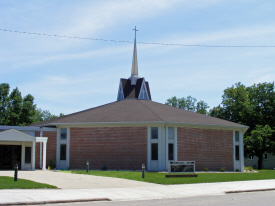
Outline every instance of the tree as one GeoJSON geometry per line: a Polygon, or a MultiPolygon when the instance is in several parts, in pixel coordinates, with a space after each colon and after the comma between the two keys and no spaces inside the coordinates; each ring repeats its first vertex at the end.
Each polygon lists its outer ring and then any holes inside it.
{"type": "Polygon", "coordinates": [[[6,125],[17,126],[17,125],[21,125],[20,117],[21,113],[22,105],[22,99],[21,92],[17,89],[19,88],[15,88],[11,93],[9,96],[9,100],[7,110],[7,114],[6,125]]]}
{"type": "Polygon", "coordinates": [[[203,114],[207,114],[207,110],[209,107],[207,103],[203,101],[196,102],[198,101],[196,100],[198,99],[191,97],[193,96],[189,96],[186,98],[177,98],[175,95],[174,97],[167,99],[165,103],[167,105],[173,106],[178,108],[203,114]],[[195,103],[197,102],[197,104],[195,103]]]}
{"type": "Polygon", "coordinates": [[[1,83],[3,84],[0,84],[0,125],[4,125],[7,117],[7,111],[9,91],[10,87],[9,84],[5,83],[1,83]]]}
{"type": "Polygon", "coordinates": [[[207,110],[209,107],[207,103],[201,100],[201,101],[198,102],[196,108],[196,112],[202,114],[206,114],[204,115],[208,114],[207,110]]]}
{"type": "Polygon", "coordinates": [[[59,114],[59,116],[55,115],[50,113],[49,110],[43,110],[40,108],[38,109],[36,109],[34,117],[33,123],[44,121],[45,121],[59,117],[64,116],[64,114],[62,113],[59,114]]]}
{"type": "MultiPolygon", "coordinates": [[[[0,125],[21,126],[29,125],[33,123],[47,120],[58,117],[58,116],[52,114],[47,110],[36,109],[36,104],[34,104],[34,97],[28,93],[23,99],[21,93],[17,87],[9,94],[10,86],[6,83],[2,83],[0,86],[0,125]]],[[[61,112],[59,116],[63,116],[61,112]]]]}
{"type": "MultiPolygon", "coordinates": [[[[247,87],[240,83],[238,83],[229,88],[225,89],[223,94],[222,99],[221,105],[217,106],[210,110],[210,115],[216,117],[242,124],[249,126],[249,128],[244,137],[244,148],[245,156],[256,155],[254,151],[257,151],[257,144],[251,144],[254,142],[248,141],[247,137],[251,139],[252,131],[259,130],[259,126],[263,127],[267,125],[274,129],[275,129],[275,94],[274,83],[268,83],[264,82],[266,83],[255,84],[249,87],[247,87]]],[[[274,152],[267,149],[265,152],[274,152]]],[[[261,161],[259,166],[257,167],[261,168],[261,161]]],[[[261,144],[265,144],[262,141],[261,144]]],[[[273,136],[274,139],[274,133],[273,136]]]]}
{"type": "Polygon", "coordinates": [[[270,127],[269,125],[261,126],[263,125],[256,125],[256,127],[253,131],[252,129],[251,135],[246,137],[244,142],[246,146],[246,149],[251,155],[259,157],[258,158],[258,169],[262,169],[262,166],[263,156],[265,152],[273,153],[274,155],[275,145],[275,138],[273,137],[272,136],[272,132],[274,132],[270,127]]]}

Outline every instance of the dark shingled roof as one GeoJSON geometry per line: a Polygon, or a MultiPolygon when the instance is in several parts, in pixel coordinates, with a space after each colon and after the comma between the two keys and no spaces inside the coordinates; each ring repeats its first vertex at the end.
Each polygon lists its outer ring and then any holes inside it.
{"type": "Polygon", "coordinates": [[[163,104],[151,101],[145,100],[128,99],[126,100],[118,101],[97,107],[75,113],[67,115],[54,119],[47,121],[42,122],[31,125],[32,126],[46,125],[62,123],[102,123],[137,122],[168,122],[205,125],[213,125],[237,127],[245,127],[245,126],[235,123],[217,118],[200,114],[193,112],[177,108],[163,104]]]}

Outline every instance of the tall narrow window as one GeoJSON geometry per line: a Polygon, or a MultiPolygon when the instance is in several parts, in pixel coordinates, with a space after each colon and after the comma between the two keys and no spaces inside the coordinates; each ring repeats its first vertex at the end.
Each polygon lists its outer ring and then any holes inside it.
{"type": "Polygon", "coordinates": [[[25,147],[25,163],[31,163],[31,147],[25,147]]]}
{"type": "Polygon", "coordinates": [[[67,138],[67,129],[66,128],[62,128],[61,131],[61,140],[66,140],[67,138]]]}
{"type": "Polygon", "coordinates": [[[264,155],[264,160],[268,160],[268,154],[266,152],[264,155]]]}
{"type": "Polygon", "coordinates": [[[174,160],[174,146],[173,148],[174,144],[169,144],[168,147],[168,154],[169,158],[168,156],[169,159],[167,160],[174,160]]]}
{"type": "Polygon", "coordinates": [[[66,160],[66,144],[61,144],[60,147],[60,160],[66,160]]]}
{"type": "Polygon", "coordinates": [[[158,143],[152,143],[151,146],[151,160],[158,160],[158,143]]]}
{"type": "Polygon", "coordinates": [[[151,139],[158,139],[158,128],[156,127],[152,127],[151,130],[151,139]]]}
{"type": "Polygon", "coordinates": [[[239,131],[235,131],[235,142],[239,142],[239,131]]]}
{"type": "Polygon", "coordinates": [[[140,99],[147,100],[146,90],[145,89],[144,85],[143,83],[140,93],[140,99]]]}
{"type": "Polygon", "coordinates": [[[235,148],[235,160],[239,160],[239,153],[240,155],[239,149],[239,145],[236,145],[235,148]]]}
{"type": "Polygon", "coordinates": [[[174,128],[172,127],[168,127],[168,138],[170,139],[174,139],[174,128]]]}

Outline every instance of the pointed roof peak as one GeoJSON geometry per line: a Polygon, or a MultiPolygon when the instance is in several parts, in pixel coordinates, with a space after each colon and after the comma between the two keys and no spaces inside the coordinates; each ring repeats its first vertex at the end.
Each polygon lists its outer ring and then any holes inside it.
{"type": "Polygon", "coordinates": [[[136,29],[133,29],[135,32],[134,46],[133,55],[132,64],[131,77],[128,79],[131,79],[131,84],[134,85],[136,84],[136,80],[139,78],[138,73],[138,67],[137,56],[136,41],[136,31],[139,31],[136,28],[136,25],[135,28],[136,29]]]}

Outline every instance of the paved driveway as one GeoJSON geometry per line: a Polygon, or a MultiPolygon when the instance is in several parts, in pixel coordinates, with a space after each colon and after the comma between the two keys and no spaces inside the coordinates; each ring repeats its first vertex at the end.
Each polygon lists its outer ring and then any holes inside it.
{"type": "MultiPolygon", "coordinates": [[[[31,180],[37,182],[44,183],[56,186],[62,189],[89,189],[112,188],[124,188],[143,187],[147,187],[158,186],[155,184],[123,179],[119,178],[106,177],[102,177],[89,175],[75,174],[52,171],[45,170],[47,171],[35,170],[37,171],[18,171],[18,178],[31,180]]],[[[7,176],[14,177],[14,171],[0,171],[0,176],[7,176]]]]}

